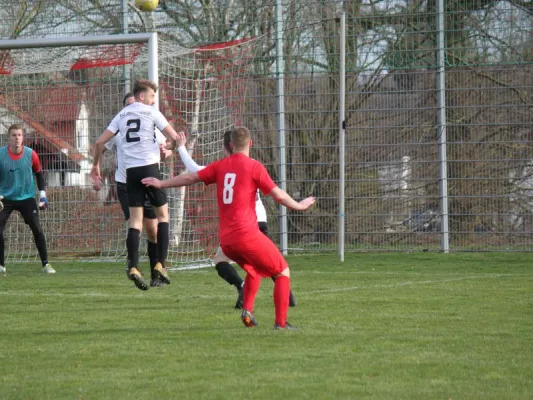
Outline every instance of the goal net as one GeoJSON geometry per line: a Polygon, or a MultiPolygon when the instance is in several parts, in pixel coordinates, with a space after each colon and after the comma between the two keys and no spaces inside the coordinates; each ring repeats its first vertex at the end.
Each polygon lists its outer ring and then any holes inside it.
{"type": "MultiPolygon", "coordinates": [[[[101,37],[93,37],[93,44],[69,45],[53,42],[47,47],[8,41],[10,47],[0,46],[0,146],[7,145],[7,128],[14,123],[23,123],[25,127],[25,143],[39,154],[46,179],[50,208],[40,214],[48,245],[50,259],[90,259],[94,260],[125,259],[126,224],[118,201],[114,179],[115,162],[113,153],[106,152],[102,163],[103,187],[98,193],[93,190],[89,177],[94,141],[105,129],[112,118],[122,107],[123,98],[135,79],[148,77],[159,84],[159,108],[176,130],[185,130],[188,138],[187,149],[199,165],[206,165],[222,156],[222,141],[224,132],[241,123],[248,77],[259,46],[259,39],[239,40],[191,48],[185,48],[161,40],[157,41],[157,52],[150,48],[147,41],[112,44],[101,37]]],[[[215,192],[214,188],[198,185],[188,188],[168,190],[170,211],[171,245],[169,251],[169,265],[173,267],[208,265],[218,241],[218,223],[215,192]]],[[[5,230],[6,262],[38,260],[31,232],[19,216],[13,213],[5,230]]],[[[186,172],[179,156],[175,155],[160,165],[164,175],[169,177],[186,172]]],[[[146,246],[141,240],[141,252],[145,252],[146,246]]],[[[130,35],[118,35],[124,39],[130,35]]]]}

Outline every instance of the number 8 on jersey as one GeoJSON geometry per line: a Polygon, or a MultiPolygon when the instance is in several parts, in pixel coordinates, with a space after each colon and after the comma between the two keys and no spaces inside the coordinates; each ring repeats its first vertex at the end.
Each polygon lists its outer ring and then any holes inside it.
{"type": "Polygon", "coordinates": [[[223,199],[223,203],[226,204],[231,204],[233,200],[233,196],[234,192],[233,188],[235,184],[236,177],[236,173],[226,173],[224,177],[223,199]]]}

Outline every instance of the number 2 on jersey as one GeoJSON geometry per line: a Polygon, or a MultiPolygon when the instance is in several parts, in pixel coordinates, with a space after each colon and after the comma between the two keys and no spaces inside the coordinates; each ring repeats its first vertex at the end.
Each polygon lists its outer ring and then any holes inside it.
{"type": "Polygon", "coordinates": [[[233,200],[234,189],[233,188],[235,184],[236,177],[236,173],[226,173],[224,177],[223,199],[223,203],[226,204],[231,204],[233,200]]]}
{"type": "Polygon", "coordinates": [[[126,132],[126,142],[130,143],[133,142],[138,142],[140,141],[140,137],[135,135],[131,135],[140,131],[140,123],[141,123],[140,119],[130,119],[132,120],[128,120],[126,124],[129,128],[126,132]]]}

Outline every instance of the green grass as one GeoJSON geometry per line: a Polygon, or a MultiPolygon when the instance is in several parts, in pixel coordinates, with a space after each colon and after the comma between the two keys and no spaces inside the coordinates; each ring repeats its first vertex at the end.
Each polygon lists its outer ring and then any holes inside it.
{"type": "Polygon", "coordinates": [[[300,332],[273,331],[272,281],[264,280],[256,304],[257,329],[246,329],[239,320],[239,312],[233,308],[237,292],[218,278],[213,268],[171,273],[172,286],[140,292],[126,278],[121,264],[70,263],[54,265],[59,273],[51,277],[41,273],[38,264],[11,264],[7,276],[0,276],[0,399],[493,399],[530,399],[533,389],[533,270],[529,254],[460,254],[350,254],[342,264],[333,256],[300,256],[289,258],[293,276],[293,289],[299,305],[289,312],[289,321],[300,328],[300,332]]]}

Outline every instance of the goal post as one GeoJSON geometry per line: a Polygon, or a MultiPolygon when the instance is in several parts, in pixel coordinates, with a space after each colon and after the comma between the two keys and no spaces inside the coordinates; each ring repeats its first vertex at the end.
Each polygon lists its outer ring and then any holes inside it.
{"type": "MultiPolygon", "coordinates": [[[[224,132],[241,122],[247,80],[257,46],[256,39],[238,40],[206,46],[187,48],[159,39],[156,33],[113,35],[42,39],[0,40],[0,147],[7,143],[7,127],[13,123],[24,123],[26,131],[26,143],[39,153],[47,181],[50,206],[41,216],[51,260],[80,258],[96,260],[125,259],[125,226],[114,186],[114,157],[106,151],[103,163],[104,187],[100,192],[94,192],[88,176],[92,162],[92,145],[122,107],[122,99],[131,82],[126,82],[122,70],[126,64],[131,71],[131,81],[145,77],[158,84],[156,105],[176,129],[186,131],[189,141],[187,147],[199,164],[204,165],[222,156],[222,141],[224,132]]],[[[208,264],[218,242],[215,189],[198,186],[185,189],[168,190],[172,237],[169,260],[172,267],[208,264]]],[[[37,260],[30,232],[18,216],[12,216],[5,233],[7,262],[37,260]]],[[[170,161],[161,164],[166,177],[186,172],[178,155],[174,154],[170,161]]]]}

